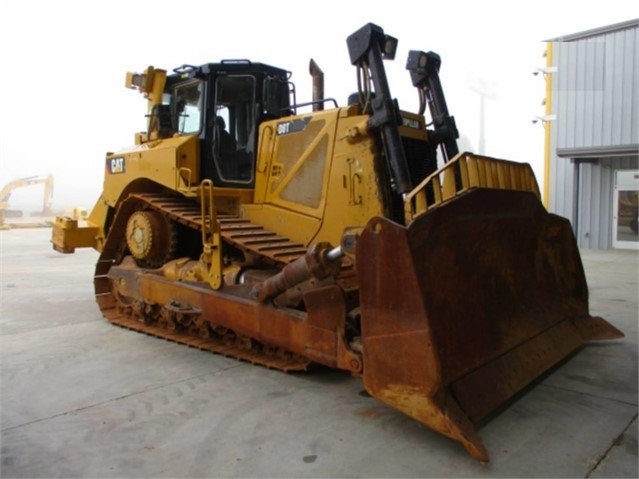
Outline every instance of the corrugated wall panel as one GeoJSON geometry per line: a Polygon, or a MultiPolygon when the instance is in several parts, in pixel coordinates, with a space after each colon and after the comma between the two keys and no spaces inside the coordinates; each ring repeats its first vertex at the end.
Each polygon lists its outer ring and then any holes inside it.
{"type": "Polygon", "coordinates": [[[590,119],[585,116],[584,112],[587,101],[585,88],[586,68],[586,57],[589,49],[584,42],[577,42],[572,44],[575,46],[574,51],[575,63],[570,70],[573,75],[571,79],[571,85],[574,90],[574,98],[572,104],[568,104],[570,115],[567,123],[571,124],[573,132],[573,140],[572,145],[584,144],[584,133],[586,120],[590,123],[590,119]]]}
{"type": "Polygon", "coordinates": [[[578,197],[579,211],[576,222],[573,226],[579,246],[589,248],[591,247],[590,234],[591,224],[589,211],[591,204],[589,199],[590,195],[589,185],[591,184],[592,169],[590,164],[581,164],[579,167],[579,184],[580,184],[578,197]]]}
{"type": "Polygon", "coordinates": [[[637,123],[639,104],[639,28],[631,28],[579,41],[561,42],[553,42],[554,57],[558,72],[554,74],[555,86],[554,90],[556,120],[555,125],[559,132],[555,146],[556,149],[629,145],[639,143],[639,130],[637,123]]]}
{"type": "MultiPolygon", "coordinates": [[[[607,159],[610,163],[610,167],[604,163],[602,166],[607,175],[607,179],[603,180],[600,187],[602,191],[601,200],[601,207],[602,215],[599,219],[600,241],[596,247],[599,249],[608,249],[612,247],[612,241],[613,237],[612,233],[613,213],[613,197],[615,170],[612,168],[621,168],[625,159],[620,158],[614,159],[607,159]]],[[[632,160],[628,159],[627,164],[632,160]]]]}
{"type": "Polygon", "coordinates": [[[621,144],[621,138],[622,118],[621,111],[623,107],[623,50],[622,52],[623,44],[618,41],[624,37],[620,34],[609,34],[608,37],[619,37],[614,41],[609,41],[610,57],[612,61],[607,63],[606,67],[609,71],[609,76],[607,79],[606,86],[611,92],[610,98],[612,102],[604,105],[611,127],[609,136],[604,139],[606,144],[621,144]]]}
{"type": "Polygon", "coordinates": [[[617,169],[638,169],[639,154],[627,157],[615,157],[619,150],[635,151],[639,142],[639,22],[634,20],[621,25],[619,29],[607,28],[582,35],[577,34],[566,37],[566,41],[553,41],[553,62],[557,69],[552,75],[552,106],[556,119],[550,123],[551,131],[549,188],[548,209],[572,221],[580,247],[592,248],[612,248],[612,224],[614,173],[617,169]],[[586,153],[586,157],[611,153],[611,157],[602,157],[592,163],[575,162],[571,157],[557,157],[557,150],[577,150],[576,156],[586,153]],[[589,149],[597,152],[588,156],[589,149]]]}
{"type": "Polygon", "coordinates": [[[622,106],[621,113],[622,133],[620,143],[622,144],[639,143],[639,129],[637,124],[632,125],[633,111],[639,109],[639,67],[638,56],[639,58],[639,29],[631,29],[618,33],[620,40],[623,44],[623,61],[622,106]]]}
{"type": "Polygon", "coordinates": [[[608,37],[613,37],[610,42],[612,50],[613,63],[611,66],[611,81],[610,88],[612,91],[612,105],[606,107],[611,110],[612,130],[612,136],[606,140],[606,144],[623,144],[622,135],[624,128],[623,120],[624,100],[624,90],[623,88],[625,81],[624,75],[628,72],[624,67],[624,61],[625,57],[623,40],[625,36],[622,31],[617,33],[608,35],[608,37]]]}
{"type": "MultiPolygon", "coordinates": [[[[552,157],[550,177],[550,186],[549,209],[567,218],[574,224],[576,219],[572,214],[574,203],[573,183],[574,179],[574,165],[568,160],[557,158],[553,147],[551,153],[552,157]]],[[[569,84],[570,76],[554,74],[552,78],[553,82],[553,89],[562,93],[558,95],[553,91],[553,101],[554,111],[557,117],[557,121],[544,125],[551,128],[551,143],[554,145],[574,142],[574,131],[561,126],[565,123],[568,115],[569,104],[573,101],[574,89],[569,84]]],[[[555,59],[563,59],[564,63],[569,62],[572,56],[566,53],[567,48],[573,48],[569,42],[555,42],[553,46],[555,59]]],[[[576,60],[573,56],[573,62],[576,66],[576,60]]]]}
{"type": "Polygon", "coordinates": [[[639,27],[632,30],[634,37],[630,43],[630,48],[634,51],[631,55],[633,58],[633,77],[631,81],[632,85],[631,89],[632,93],[631,103],[632,105],[630,119],[630,125],[631,131],[634,131],[631,143],[639,143],[639,27]]]}
{"type": "Polygon", "coordinates": [[[551,164],[552,172],[550,176],[550,187],[549,210],[568,218],[574,225],[575,219],[573,212],[575,205],[574,200],[575,192],[574,180],[575,164],[568,159],[561,159],[551,164]]]}
{"type": "Polygon", "coordinates": [[[616,90],[614,87],[615,72],[611,66],[614,62],[614,56],[616,51],[614,42],[605,42],[605,58],[609,58],[609,61],[605,62],[603,67],[604,75],[604,85],[608,86],[603,90],[603,101],[601,113],[603,120],[603,130],[602,134],[601,145],[608,144],[612,141],[613,131],[613,109],[609,106],[614,104],[614,94],[616,90]]]}
{"type": "Polygon", "coordinates": [[[594,47],[594,53],[593,64],[591,65],[593,78],[593,96],[590,110],[593,120],[591,124],[590,137],[590,144],[586,146],[591,146],[603,144],[603,133],[604,125],[603,116],[595,113],[603,111],[604,99],[604,90],[605,69],[595,67],[598,65],[603,65],[605,61],[605,52],[606,46],[605,42],[595,42],[594,47]]]}

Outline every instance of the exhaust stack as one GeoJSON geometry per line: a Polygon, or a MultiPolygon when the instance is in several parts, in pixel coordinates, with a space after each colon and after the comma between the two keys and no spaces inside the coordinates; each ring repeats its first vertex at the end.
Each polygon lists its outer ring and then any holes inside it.
{"type": "Polygon", "coordinates": [[[312,95],[313,107],[313,111],[320,111],[324,109],[323,102],[319,101],[324,99],[324,74],[315,61],[312,58],[309,63],[309,72],[311,75],[313,80],[312,95]]]}

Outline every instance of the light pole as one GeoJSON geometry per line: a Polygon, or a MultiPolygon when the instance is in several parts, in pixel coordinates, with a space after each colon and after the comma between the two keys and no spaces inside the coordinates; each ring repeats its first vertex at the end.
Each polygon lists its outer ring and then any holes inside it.
{"type": "Polygon", "coordinates": [[[489,83],[483,79],[476,79],[469,87],[471,90],[479,95],[480,99],[480,127],[478,149],[478,153],[481,155],[485,155],[485,99],[497,99],[494,83],[489,83]]]}

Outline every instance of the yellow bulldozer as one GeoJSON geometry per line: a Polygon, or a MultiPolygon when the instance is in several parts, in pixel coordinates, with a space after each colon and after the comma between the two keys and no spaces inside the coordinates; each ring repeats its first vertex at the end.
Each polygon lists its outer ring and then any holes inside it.
{"type": "Polygon", "coordinates": [[[579,252],[568,220],[546,212],[530,165],[458,151],[456,123],[448,111],[439,76],[441,59],[435,52],[409,51],[406,67],[420,100],[419,112],[403,111],[391,95],[383,61],[395,57],[397,40],[370,22],[346,38],[350,60],[357,73],[357,90],[343,107],[323,93],[323,74],[312,59],[313,101],[298,104],[290,71],[246,60],[181,66],[170,72],[152,67],[126,76],[126,86],[139,91],[148,101],[147,130],[135,134],[135,146],[106,154],[103,192],[82,227],[73,218],[57,217],[51,235],[55,250],[69,254],[79,247],[93,247],[100,253],[93,276],[97,302],[105,318],[116,325],[282,371],[305,371],[317,366],[339,368],[361,378],[370,395],[462,444],[477,461],[490,460],[474,425],[589,340],[618,338],[624,335],[605,320],[589,315],[588,290],[579,252]]]}

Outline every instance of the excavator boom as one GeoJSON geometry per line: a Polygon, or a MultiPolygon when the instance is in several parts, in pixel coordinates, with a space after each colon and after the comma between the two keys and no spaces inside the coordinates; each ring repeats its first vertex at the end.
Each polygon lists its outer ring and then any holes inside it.
{"type": "Polygon", "coordinates": [[[54,176],[50,174],[45,176],[33,176],[15,179],[4,185],[0,191],[0,227],[4,227],[4,217],[19,217],[23,215],[22,210],[13,210],[9,209],[9,201],[12,194],[16,189],[39,184],[44,184],[42,210],[33,215],[46,216],[53,215],[52,205],[54,181],[54,176]]]}

